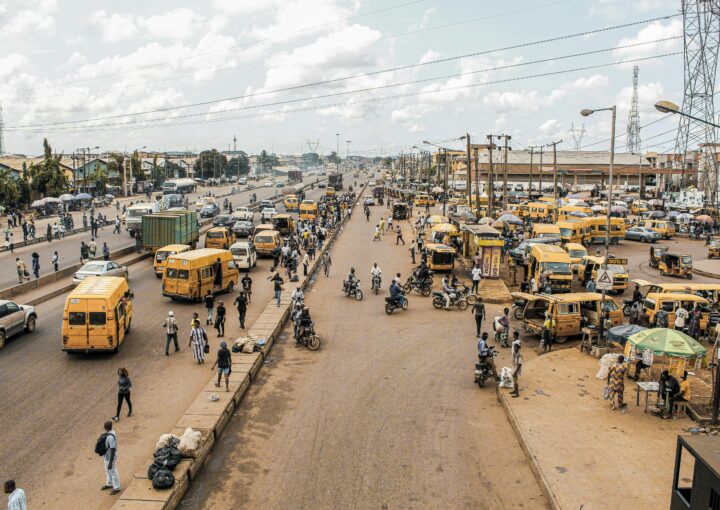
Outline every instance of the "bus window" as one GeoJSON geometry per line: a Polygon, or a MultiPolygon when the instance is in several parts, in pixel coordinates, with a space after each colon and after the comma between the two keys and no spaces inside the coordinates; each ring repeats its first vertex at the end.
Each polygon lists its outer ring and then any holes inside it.
{"type": "Polygon", "coordinates": [[[80,326],[86,324],[86,312],[69,312],[69,324],[75,326],[80,326]]]}
{"type": "Polygon", "coordinates": [[[92,326],[102,326],[106,324],[106,312],[89,312],[89,324],[92,326]]]}

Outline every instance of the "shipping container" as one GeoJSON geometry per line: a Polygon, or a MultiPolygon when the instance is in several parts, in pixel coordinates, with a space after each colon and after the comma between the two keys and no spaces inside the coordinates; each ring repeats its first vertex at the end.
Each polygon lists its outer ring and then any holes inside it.
{"type": "Polygon", "coordinates": [[[161,247],[173,244],[182,244],[191,245],[194,249],[199,239],[199,226],[197,218],[197,213],[194,211],[165,211],[165,212],[143,217],[143,245],[147,251],[155,251],[161,247]]]}

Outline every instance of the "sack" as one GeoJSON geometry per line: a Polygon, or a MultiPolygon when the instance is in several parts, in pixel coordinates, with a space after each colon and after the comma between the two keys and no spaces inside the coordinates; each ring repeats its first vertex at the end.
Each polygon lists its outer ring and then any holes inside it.
{"type": "Polygon", "coordinates": [[[208,343],[206,342],[204,344],[203,351],[206,355],[207,354],[210,352],[210,348],[208,343]]]}
{"type": "Polygon", "coordinates": [[[237,344],[233,344],[231,348],[231,351],[234,353],[240,353],[241,351],[241,346],[237,344]]]}
{"type": "Polygon", "coordinates": [[[95,453],[99,455],[104,457],[107,451],[107,447],[106,440],[109,434],[110,433],[106,432],[100,435],[96,443],[95,449],[95,453]]]}
{"type": "Polygon", "coordinates": [[[610,400],[611,390],[609,386],[605,386],[603,389],[603,399],[605,400],[610,400]]]}
{"type": "Polygon", "coordinates": [[[159,468],[152,479],[152,485],[154,489],[160,490],[164,490],[169,489],[173,487],[175,483],[175,479],[173,473],[167,469],[163,468],[159,468]]]}
{"type": "Polygon", "coordinates": [[[155,458],[154,463],[166,468],[172,470],[179,464],[182,459],[182,454],[179,449],[173,446],[166,446],[161,448],[154,453],[155,458]]]}
{"type": "Polygon", "coordinates": [[[153,480],[157,471],[162,467],[153,462],[148,468],[147,475],[148,479],[153,480]]]}

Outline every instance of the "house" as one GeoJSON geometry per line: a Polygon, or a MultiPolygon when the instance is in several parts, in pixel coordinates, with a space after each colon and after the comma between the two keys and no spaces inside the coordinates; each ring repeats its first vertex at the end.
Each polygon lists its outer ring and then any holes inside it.
{"type": "Polygon", "coordinates": [[[116,168],[109,169],[108,163],[105,159],[95,158],[78,167],[74,171],[74,180],[76,188],[91,189],[95,187],[97,172],[103,172],[107,177],[107,184],[122,186],[122,177],[116,168]]]}

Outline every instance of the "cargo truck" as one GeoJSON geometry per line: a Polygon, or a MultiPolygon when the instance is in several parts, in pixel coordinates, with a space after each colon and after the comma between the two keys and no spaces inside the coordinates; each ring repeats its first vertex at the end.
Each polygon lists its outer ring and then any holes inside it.
{"type": "Polygon", "coordinates": [[[287,174],[287,182],[289,183],[302,182],[303,178],[302,171],[298,170],[289,170],[287,174]]]}
{"type": "Polygon", "coordinates": [[[338,191],[343,189],[343,173],[331,173],[328,177],[328,185],[338,191]]]}
{"type": "Polygon", "coordinates": [[[145,250],[154,252],[167,245],[190,245],[194,250],[199,240],[199,225],[196,211],[166,211],[162,213],[144,216],[142,220],[142,239],[145,250]]]}

